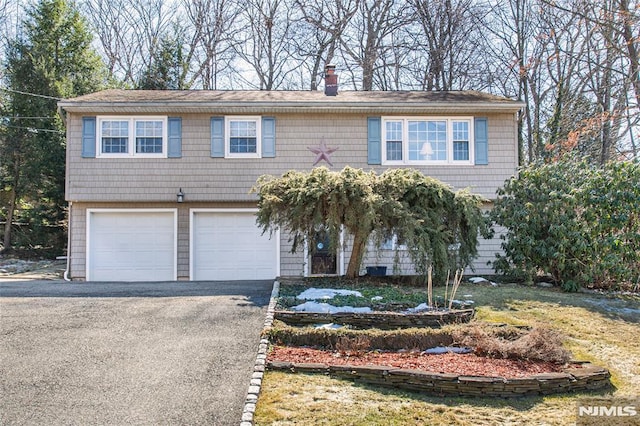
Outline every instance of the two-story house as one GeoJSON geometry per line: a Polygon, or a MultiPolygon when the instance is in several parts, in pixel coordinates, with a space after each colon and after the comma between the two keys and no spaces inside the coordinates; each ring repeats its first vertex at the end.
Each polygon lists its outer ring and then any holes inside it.
{"type": "MultiPolygon", "coordinates": [[[[255,224],[256,195],[249,193],[260,174],[280,175],[289,169],[306,170],[323,165],[338,171],[347,165],[379,172],[392,167],[413,167],[456,188],[467,188],[491,200],[500,186],[515,173],[517,165],[517,114],[523,103],[479,92],[354,92],[326,93],[315,91],[146,91],[106,90],[58,103],[67,125],[66,197],[69,203],[69,279],[100,281],[225,280],[258,279],[319,274],[343,274],[349,256],[348,235],[338,252],[312,257],[308,249],[292,254],[286,232],[264,236],[255,224]]],[[[499,249],[499,240],[481,241],[480,256],[474,265],[478,273],[492,273],[487,263],[499,249]]],[[[391,256],[380,256],[379,250],[393,250],[392,243],[372,250],[363,265],[378,264],[391,256]]]]}

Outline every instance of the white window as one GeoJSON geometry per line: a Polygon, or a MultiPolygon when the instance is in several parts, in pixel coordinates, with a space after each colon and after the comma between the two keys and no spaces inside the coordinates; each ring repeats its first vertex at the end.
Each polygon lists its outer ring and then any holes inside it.
{"type": "Polygon", "coordinates": [[[393,236],[384,240],[380,245],[380,249],[383,250],[407,250],[407,245],[400,241],[397,235],[395,233],[393,236]]]}
{"type": "Polygon", "coordinates": [[[228,158],[259,158],[261,155],[261,117],[250,117],[240,116],[238,117],[225,117],[225,156],[228,158]]]}
{"type": "Polygon", "coordinates": [[[433,117],[408,117],[404,118],[386,117],[383,121],[383,164],[473,164],[472,123],[473,118],[469,117],[433,117]]]}
{"type": "Polygon", "coordinates": [[[135,156],[142,157],[154,157],[163,158],[167,156],[167,117],[98,117],[97,156],[122,158],[135,156]]]}

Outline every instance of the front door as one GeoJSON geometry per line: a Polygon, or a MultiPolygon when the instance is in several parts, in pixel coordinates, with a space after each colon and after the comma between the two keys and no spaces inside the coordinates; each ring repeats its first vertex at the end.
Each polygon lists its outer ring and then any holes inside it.
{"type": "Polygon", "coordinates": [[[325,275],[337,274],[337,269],[336,252],[335,248],[331,248],[329,232],[321,231],[316,234],[311,255],[311,275],[325,275]]]}

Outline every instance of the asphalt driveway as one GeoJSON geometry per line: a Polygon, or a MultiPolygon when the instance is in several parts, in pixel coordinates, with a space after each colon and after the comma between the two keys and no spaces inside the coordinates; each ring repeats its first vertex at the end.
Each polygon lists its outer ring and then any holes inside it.
{"type": "Polygon", "coordinates": [[[43,281],[21,282],[13,280],[0,283],[0,425],[239,425],[273,282],[131,283],[74,283],[43,281]]]}

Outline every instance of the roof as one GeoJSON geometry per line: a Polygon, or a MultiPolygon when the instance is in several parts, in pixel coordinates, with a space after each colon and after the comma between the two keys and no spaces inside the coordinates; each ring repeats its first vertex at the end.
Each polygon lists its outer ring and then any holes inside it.
{"type": "Polygon", "coordinates": [[[450,113],[478,111],[497,112],[515,112],[523,107],[525,103],[507,98],[476,91],[342,91],[336,96],[328,96],[320,91],[218,91],[196,90],[131,90],[111,89],[61,101],[57,104],[64,110],[74,112],[104,113],[108,112],[137,113],[166,112],[237,113],[314,112],[392,113],[450,113]]]}

